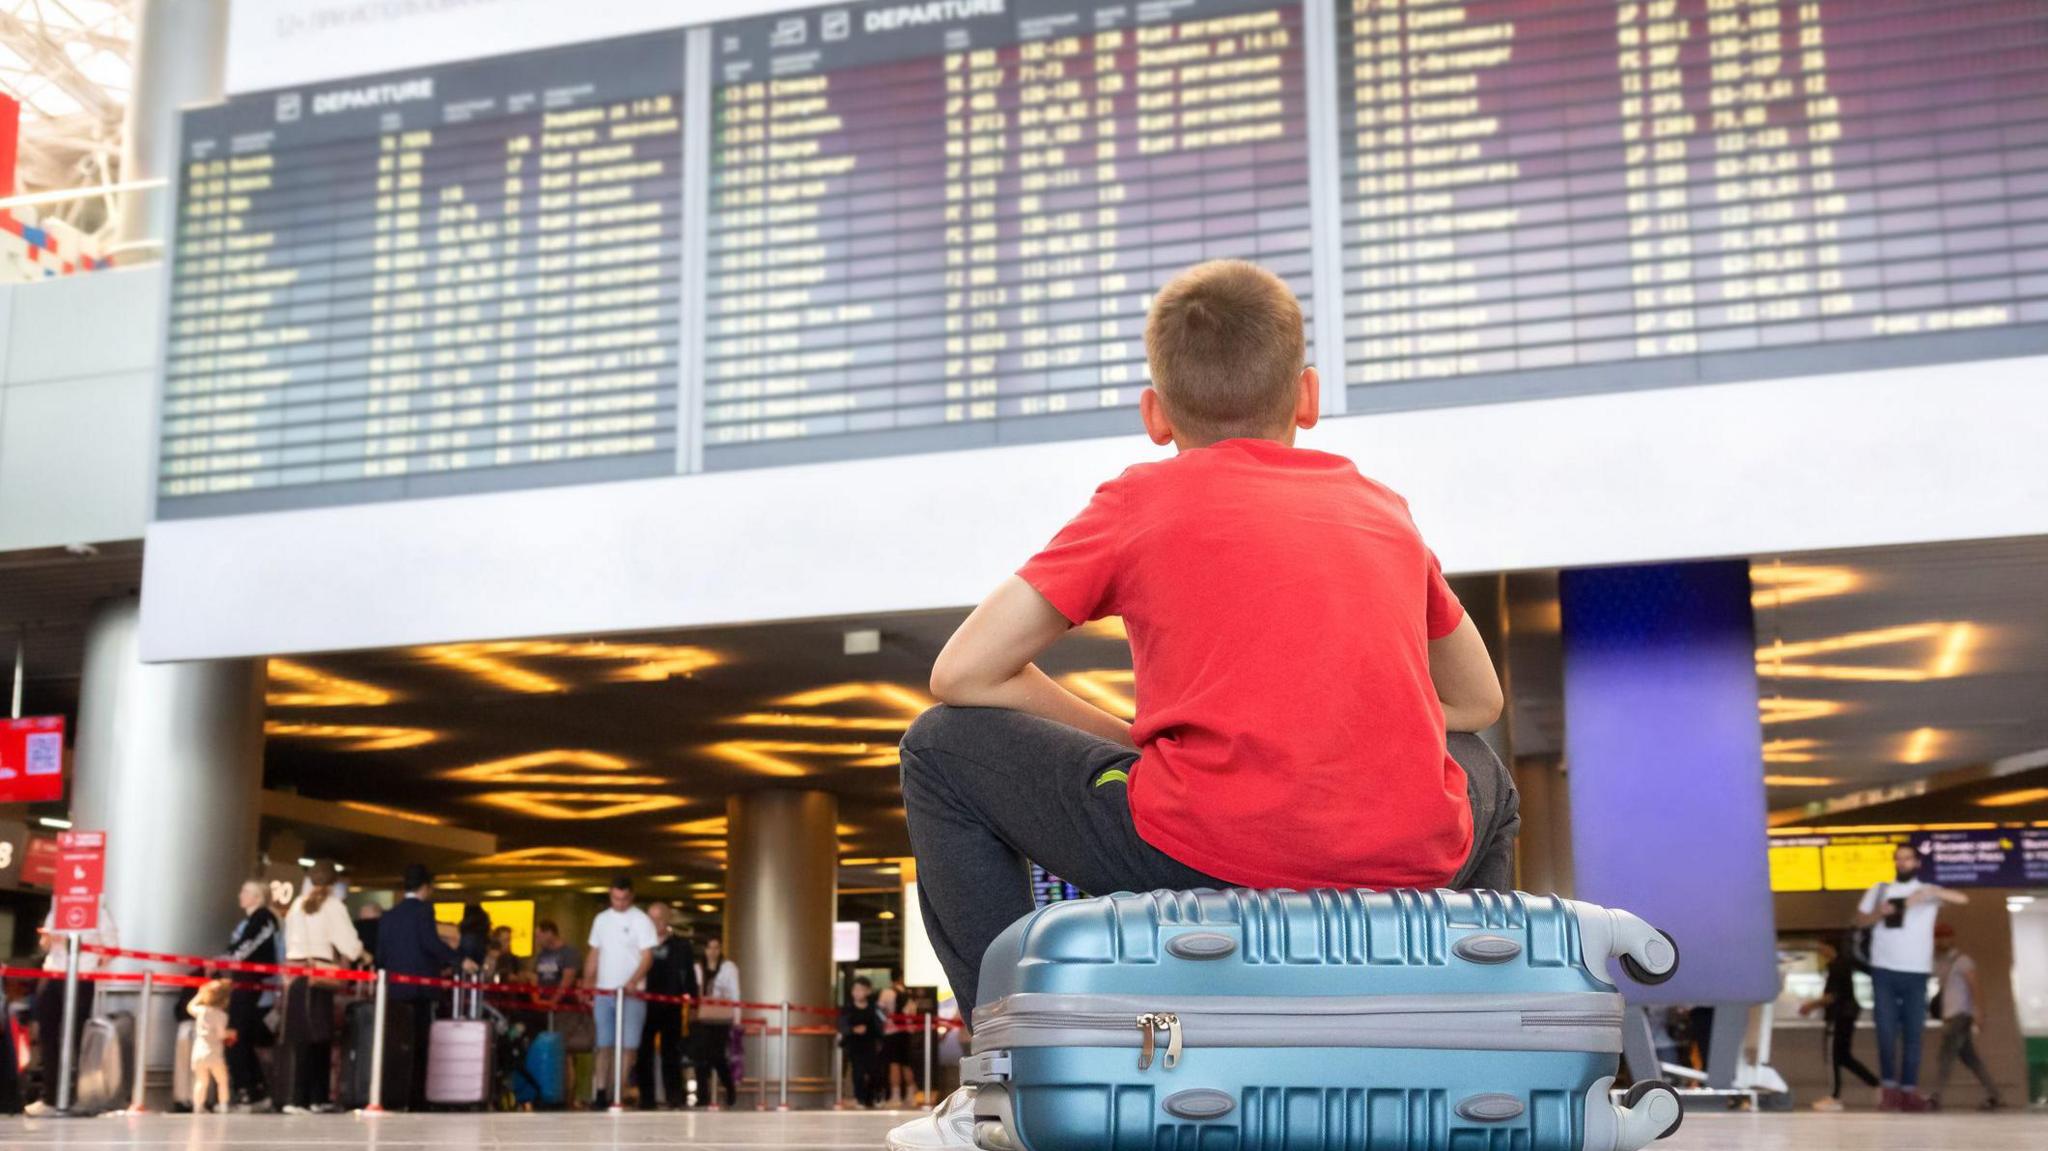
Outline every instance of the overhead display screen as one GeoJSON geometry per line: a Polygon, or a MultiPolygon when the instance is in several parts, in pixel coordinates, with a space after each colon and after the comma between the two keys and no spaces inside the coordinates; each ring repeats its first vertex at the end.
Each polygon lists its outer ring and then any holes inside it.
{"type": "Polygon", "coordinates": [[[1188,264],[1215,257],[1253,258],[1289,279],[1306,305],[1313,297],[1301,6],[1269,0],[960,0],[950,3],[881,3],[767,17],[715,27],[703,458],[708,469],[1136,430],[1135,403],[1148,381],[1141,335],[1151,292],[1188,264]]]}
{"type": "Polygon", "coordinates": [[[1354,411],[1866,368],[2048,350],[2048,106],[2048,20],[2035,0],[1642,0],[1342,0],[1338,18],[1348,409],[1354,411]]]}
{"type": "Polygon", "coordinates": [[[160,439],[158,518],[674,473],[677,449],[684,33],[580,46],[309,89],[256,94],[186,114],[160,439]]]}
{"type": "Polygon", "coordinates": [[[1303,301],[1330,415],[2048,353],[2048,24],[2034,0],[871,0],[234,99],[185,114],[159,444],[159,519],[801,463],[1137,432],[1146,308],[1165,279],[1204,258],[1246,257],[1284,275],[1303,301]]]}

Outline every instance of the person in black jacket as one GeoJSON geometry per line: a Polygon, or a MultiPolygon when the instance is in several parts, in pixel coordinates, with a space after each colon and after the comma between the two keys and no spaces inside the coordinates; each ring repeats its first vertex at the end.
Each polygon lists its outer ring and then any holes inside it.
{"type": "Polygon", "coordinates": [[[842,1007],[839,1021],[840,1041],[850,1067],[856,1101],[863,1109],[875,1106],[880,1085],[880,1057],[884,1027],[884,1021],[873,999],[873,984],[865,977],[858,977],[852,982],[848,1002],[842,1007]]]}
{"type": "Polygon", "coordinates": [[[1880,1085],[1879,1079],[1854,1055],[1853,1044],[1861,1008],[1855,996],[1854,975],[1863,968],[1854,955],[1832,942],[1823,942],[1819,949],[1819,958],[1826,972],[1822,997],[1802,1005],[1800,1015],[1822,1012],[1827,1032],[1832,1076],[1832,1092],[1812,1105],[1816,1111],[1842,1111],[1843,1072],[1847,1071],[1874,1089],[1880,1085]]]}
{"type": "MultiPolygon", "coordinates": [[[[432,874],[422,865],[413,864],[406,867],[403,878],[406,894],[380,921],[376,966],[394,975],[435,978],[452,968],[474,973],[478,966],[440,938],[433,910],[432,874]]],[[[424,1101],[428,1038],[434,1016],[433,1006],[444,994],[435,988],[391,981],[386,996],[394,1009],[387,1026],[409,1027],[411,1040],[409,1102],[424,1101]]]]}
{"type": "MultiPolygon", "coordinates": [[[[264,1018],[263,989],[252,985],[272,983],[274,976],[229,972],[234,984],[227,1003],[228,1026],[235,1038],[227,1047],[226,1056],[234,1104],[248,1104],[267,1097],[268,1089],[257,1050],[273,1041],[264,1018]]],[[[269,887],[264,881],[252,879],[242,885],[238,902],[245,916],[233,930],[224,958],[238,962],[278,964],[281,925],[269,905],[269,887]]]]}
{"type": "MultiPolygon", "coordinates": [[[[667,1106],[679,1109],[684,1106],[684,1007],[679,1004],[649,1002],[635,1071],[641,1109],[648,1110],[655,1108],[655,1066],[658,1047],[661,1077],[667,1106]]],[[[688,940],[673,934],[674,911],[668,904],[656,900],[646,910],[655,927],[656,941],[644,989],[652,994],[696,997],[699,993],[694,949],[688,940]]]]}

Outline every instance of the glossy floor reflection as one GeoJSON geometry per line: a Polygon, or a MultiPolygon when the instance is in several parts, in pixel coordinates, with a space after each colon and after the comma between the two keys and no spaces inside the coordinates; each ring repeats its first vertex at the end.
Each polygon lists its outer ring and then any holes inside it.
{"type": "MultiPolygon", "coordinates": [[[[565,1151],[683,1146],[714,1151],[871,1151],[881,1147],[882,1134],[903,1116],[884,1113],[737,1113],[715,1114],[388,1115],[370,1121],[347,1116],[114,1116],[88,1120],[0,1120],[0,1148],[151,1149],[155,1151],[272,1151],[406,1151],[532,1148],[565,1151]]],[[[1762,1115],[1695,1114],[1673,1139],[1658,1146],[1665,1151],[2002,1151],[2007,1148],[2048,1147],[2048,1113],[2022,1112],[1988,1116],[1762,1115]]]]}

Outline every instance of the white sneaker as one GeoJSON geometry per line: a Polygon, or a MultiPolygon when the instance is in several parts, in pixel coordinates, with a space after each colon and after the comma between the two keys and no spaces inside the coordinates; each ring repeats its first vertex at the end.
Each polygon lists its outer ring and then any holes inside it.
{"type": "Polygon", "coordinates": [[[966,1085],[957,1090],[930,1113],[898,1126],[889,1132],[886,1141],[887,1151],[932,1151],[936,1149],[974,1148],[976,1085],[966,1085]]]}

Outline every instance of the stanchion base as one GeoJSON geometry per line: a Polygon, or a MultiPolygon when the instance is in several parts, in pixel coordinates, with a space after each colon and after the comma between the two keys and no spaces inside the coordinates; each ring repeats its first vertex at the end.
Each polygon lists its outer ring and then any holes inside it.
{"type": "Polygon", "coordinates": [[[607,1112],[611,1114],[621,1114],[627,1109],[622,1105],[614,1103],[607,1107],[607,1112]]]}
{"type": "Polygon", "coordinates": [[[382,1115],[387,1113],[386,1109],[381,1106],[367,1106],[357,1110],[356,1114],[360,1116],[369,1116],[382,1115]]]}
{"type": "Polygon", "coordinates": [[[787,1104],[780,1104],[774,1109],[778,1112],[787,1112],[793,1109],[787,1104]]]}

